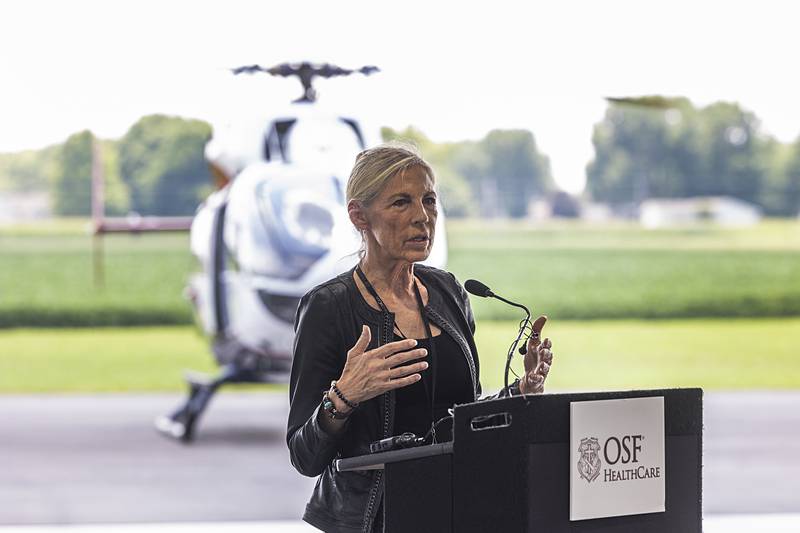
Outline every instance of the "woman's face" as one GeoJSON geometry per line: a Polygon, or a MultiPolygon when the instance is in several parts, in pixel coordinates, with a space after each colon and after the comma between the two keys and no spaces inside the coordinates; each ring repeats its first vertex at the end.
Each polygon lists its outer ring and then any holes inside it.
{"type": "Polygon", "coordinates": [[[412,166],[392,177],[369,206],[363,210],[366,221],[367,254],[381,260],[403,260],[411,263],[425,260],[430,253],[433,241],[437,214],[437,197],[432,180],[422,166],[412,166]]]}

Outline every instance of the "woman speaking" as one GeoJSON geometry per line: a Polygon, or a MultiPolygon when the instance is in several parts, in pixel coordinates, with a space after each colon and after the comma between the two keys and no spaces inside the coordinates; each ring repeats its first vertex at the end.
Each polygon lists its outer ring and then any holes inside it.
{"type": "MultiPolygon", "coordinates": [[[[346,188],[348,216],[362,237],[361,259],[355,268],[313,288],[301,299],[296,319],[287,439],[292,463],[302,475],[320,476],[302,519],[326,532],[383,532],[383,471],[337,472],[334,459],[369,454],[369,443],[406,432],[436,437],[437,424],[454,404],[473,402],[480,398],[479,361],[474,339],[475,324],[467,293],[451,273],[416,263],[426,260],[433,244],[438,205],[434,172],[429,164],[412,148],[388,143],[359,153],[346,188]]],[[[551,342],[539,339],[545,316],[536,320],[527,345],[524,376],[498,395],[541,393],[552,361],[551,342]]]]}

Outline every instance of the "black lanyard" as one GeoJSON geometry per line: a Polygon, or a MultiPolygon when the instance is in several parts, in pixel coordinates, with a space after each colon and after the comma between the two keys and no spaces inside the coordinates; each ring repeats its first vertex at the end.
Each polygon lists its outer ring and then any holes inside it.
{"type": "MultiPolygon", "coordinates": [[[[428,319],[425,313],[423,302],[417,284],[416,279],[414,279],[414,288],[419,310],[426,332],[429,343],[429,357],[431,372],[431,388],[430,392],[431,408],[431,431],[433,442],[436,443],[435,420],[435,411],[436,373],[437,361],[435,344],[428,319]]],[[[359,277],[364,284],[368,292],[373,296],[382,312],[386,314],[390,313],[372,285],[367,278],[359,264],[356,267],[356,271],[359,277]]],[[[423,378],[423,385],[426,391],[426,396],[429,392],[428,387],[423,378]]]]}

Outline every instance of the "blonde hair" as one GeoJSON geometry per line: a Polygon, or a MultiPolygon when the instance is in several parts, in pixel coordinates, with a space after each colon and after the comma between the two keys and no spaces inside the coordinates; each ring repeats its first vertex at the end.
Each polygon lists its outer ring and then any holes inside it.
{"type": "Polygon", "coordinates": [[[432,168],[429,163],[425,161],[415,146],[395,141],[361,151],[357,156],[346,187],[346,203],[355,200],[365,206],[369,206],[378,195],[389,180],[398,173],[414,166],[421,166],[435,184],[435,176],[432,168]]]}
{"type": "MultiPolygon", "coordinates": [[[[391,178],[411,167],[417,166],[422,167],[435,185],[435,175],[431,166],[422,156],[416,146],[398,141],[392,141],[362,151],[357,156],[346,187],[346,203],[349,204],[351,200],[355,200],[364,207],[368,207],[375,199],[391,178]]],[[[362,238],[361,249],[357,252],[362,258],[366,252],[366,244],[363,232],[361,232],[362,238]]]]}

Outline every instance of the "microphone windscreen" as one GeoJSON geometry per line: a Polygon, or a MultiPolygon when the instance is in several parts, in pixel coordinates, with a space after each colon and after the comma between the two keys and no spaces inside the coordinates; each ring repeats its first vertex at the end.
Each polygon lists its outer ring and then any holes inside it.
{"type": "Polygon", "coordinates": [[[492,291],[484,284],[482,282],[472,279],[470,279],[465,282],[464,286],[467,291],[472,294],[481,297],[488,297],[492,295],[492,291]]]}

